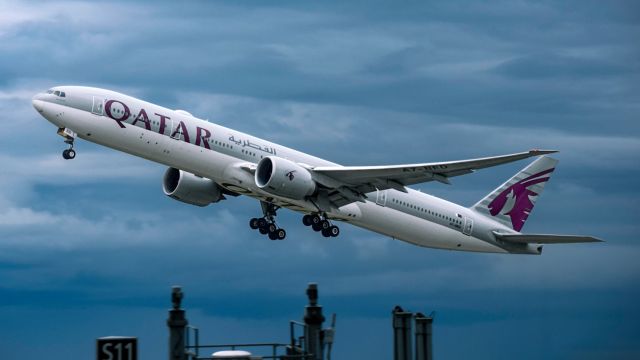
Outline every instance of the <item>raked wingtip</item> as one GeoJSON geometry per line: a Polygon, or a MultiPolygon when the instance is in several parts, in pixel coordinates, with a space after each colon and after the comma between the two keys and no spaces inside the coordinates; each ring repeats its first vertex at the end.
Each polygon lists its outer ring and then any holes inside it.
{"type": "Polygon", "coordinates": [[[529,154],[533,156],[543,155],[555,153],[560,152],[557,150],[547,150],[533,149],[529,151],[529,154]]]}

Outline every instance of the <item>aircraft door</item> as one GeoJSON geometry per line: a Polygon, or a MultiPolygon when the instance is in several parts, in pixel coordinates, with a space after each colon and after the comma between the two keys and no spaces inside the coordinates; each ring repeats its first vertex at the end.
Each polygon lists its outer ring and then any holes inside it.
{"type": "Polygon", "coordinates": [[[188,128],[182,121],[178,120],[168,119],[169,132],[169,136],[172,140],[172,147],[183,147],[188,144],[189,144],[191,139],[195,135],[193,129],[188,128]]]}
{"type": "Polygon", "coordinates": [[[167,135],[171,138],[168,141],[168,148],[173,152],[183,150],[187,147],[190,134],[187,131],[187,134],[184,133],[185,129],[179,120],[174,120],[170,119],[167,121],[168,131],[167,135]]]}
{"type": "Polygon", "coordinates": [[[92,108],[91,112],[94,114],[99,115],[103,115],[105,99],[101,97],[95,96],[93,96],[92,108]]]}
{"type": "Polygon", "coordinates": [[[155,135],[147,134],[150,136],[158,136],[158,150],[161,157],[165,159],[168,157],[171,157],[174,146],[175,139],[170,138],[174,130],[173,125],[173,121],[168,116],[165,120],[163,128],[160,121],[152,122],[152,131],[155,135]]]}
{"type": "Polygon", "coordinates": [[[194,131],[178,119],[168,119],[169,132],[168,135],[171,138],[167,139],[166,146],[169,154],[169,158],[187,168],[195,167],[199,165],[198,161],[198,157],[193,156],[194,147],[190,143],[190,141],[195,134],[194,131]]]}
{"type": "Polygon", "coordinates": [[[376,199],[376,204],[380,205],[381,206],[386,206],[387,196],[387,190],[376,190],[377,194],[376,199]]]}
{"type": "Polygon", "coordinates": [[[462,230],[463,234],[467,235],[471,235],[473,227],[473,220],[468,217],[465,217],[464,220],[464,225],[462,230]]]}
{"type": "Polygon", "coordinates": [[[167,119],[167,130],[166,136],[168,137],[165,146],[169,154],[173,155],[172,156],[182,148],[182,141],[183,135],[180,129],[176,129],[176,127],[179,122],[172,119],[167,119]]]}
{"type": "Polygon", "coordinates": [[[184,135],[181,128],[180,127],[176,128],[178,126],[179,122],[180,121],[175,121],[170,119],[168,122],[170,134],[168,135],[172,138],[171,139],[180,141],[184,139],[184,135]]]}

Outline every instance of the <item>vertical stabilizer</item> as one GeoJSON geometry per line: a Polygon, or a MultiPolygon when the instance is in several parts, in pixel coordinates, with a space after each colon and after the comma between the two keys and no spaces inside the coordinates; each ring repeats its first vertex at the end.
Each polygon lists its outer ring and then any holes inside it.
{"type": "Polygon", "coordinates": [[[494,219],[508,226],[517,231],[521,231],[524,224],[532,210],[538,197],[542,192],[545,185],[554,170],[558,160],[546,156],[542,156],[529,165],[473,206],[472,209],[483,215],[494,219]]]}

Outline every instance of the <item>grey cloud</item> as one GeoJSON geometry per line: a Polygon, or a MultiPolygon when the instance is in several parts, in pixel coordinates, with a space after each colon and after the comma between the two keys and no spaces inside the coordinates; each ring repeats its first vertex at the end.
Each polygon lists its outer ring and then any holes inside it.
{"type": "MultiPolygon", "coordinates": [[[[459,117],[470,119],[483,112],[485,121],[536,121],[547,125],[575,119],[577,113],[588,132],[613,108],[628,108],[620,121],[632,118],[633,110],[629,106],[634,82],[607,76],[600,82],[583,84],[581,88],[561,81],[566,71],[557,72],[549,84],[509,83],[489,77],[492,65],[513,70],[532,50],[506,37],[511,32],[491,33],[480,23],[462,27],[459,22],[391,23],[385,28],[372,27],[349,11],[339,15],[325,11],[313,13],[303,9],[292,10],[282,7],[261,7],[247,14],[240,5],[208,6],[195,20],[206,21],[210,26],[199,26],[197,21],[170,17],[172,7],[135,6],[133,11],[119,11],[125,4],[115,4],[108,13],[118,12],[121,16],[112,24],[102,27],[90,25],[73,15],[70,29],[61,25],[62,33],[52,33],[37,27],[15,36],[18,43],[33,36],[48,39],[46,43],[8,51],[3,66],[9,80],[28,67],[32,73],[59,81],[109,85],[134,84],[160,100],[169,99],[176,89],[195,89],[267,99],[350,105],[459,117]],[[137,32],[120,32],[120,26],[135,22],[137,32]],[[605,95],[614,87],[620,90],[615,96],[605,95]],[[67,39],[64,46],[58,42],[62,38],[67,39]]],[[[496,12],[491,6],[479,6],[483,11],[461,9],[463,13],[476,11],[482,16],[503,16],[510,11],[531,13],[532,8],[539,8],[534,17],[560,11],[549,5],[519,4],[496,12]]],[[[577,58],[584,70],[606,75],[626,58],[618,50],[609,62],[577,58]]],[[[558,51],[589,51],[575,41],[589,32],[580,28],[560,44],[551,45],[558,51]]],[[[564,60],[576,57],[562,55],[557,62],[528,61],[546,68],[560,66],[575,68],[572,63],[564,60]]],[[[541,40],[530,44],[534,50],[553,39],[554,34],[542,29],[541,40]]],[[[451,15],[457,11],[441,4],[433,6],[434,16],[451,15]]],[[[97,17],[95,9],[87,6],[81,14],[91,19],[97,17]]],[[[614,28],[608,32],[616,33],[624,30],[614,28]]],[[[193,16],[191,10],[178,9],[193,16]]]]}
{"type": "Polygon", "coordinates": [[[577,78],[581,79],[588,78],[597,77],[615,76],[615,77],[634,74],[634,69],[633,64],[618,64],[596,59],[587,59],[560,55],[551,53],[545,54],[538,54],[520,57],[506,62],[498,66],[493,70],[498,73],[515,78],[534,79],[543,81],[552,78],[577,78]]]}
{"type": "MultiPolygon", "coordinates": [[[[633,324],[637,318],[637,223],[638,89],[637,5],[633,2],[551,2],[429,3],[393,5],[387,2],[198,2],[170,2],[10,2],[0,10],[0,108],[6,136],[1,145],[0,244],[0,305],[8,331],[1,336],[0,347],[26,358],[41,358],[26,339],[38,338],[51,355],[71,348],[78,358],[91,356],[94,337],[125,332],[142,336],[148,358],[167,355],[149,344],[163,343],[168,288],[173,284],[184,284],[193,323],[213,330],[216,324],[240,331],[257,327],[274,335],[304,302],[303,288],[309,280],[321,283],[321,301],[339,315],[339,346],[335,357],[355,358],[355,345],[381,344],[369,357],[389,352],[388,312],[396,302],[421,311],[438,310],[438,357],[470,357],[458,339],[463,338],[488,357],[522,357],[521,338],[550,346],[530,348],[526,356],[554,358],[583,357],[588,350],[624,355],[637,353],[633,324]],[[128,93],[173,108],[183,108],[201,117],[341,163],[354,165],[406,163],[475,157],[539,147],[560,148],[560,166],[528,221],[526,231],[587,233],[605,238],[607,244],[546,247],[543,257],[512,257],[460,253],[418,248],[346,225],[339,239],[323,239],[300,225],[300,215],[282,210],[278,219],[289,235],[285,242],[270,242],[247,228],[246,220],[260,213],[257,202],[239,197],[200,210],[163,197],[159,186],[162,167],[81,141],[79,157],[72,163],[58,159],[62,144],[53,127],[38,117],[29,104],[30,94],[57,84],[96,85],[128,93]],[[51,328],[58,319],[64,318],[65,329],[51,328]],[[616,333],[601,333],[600,328],[616,328],[616,333]],[[594,350],[584,344],[609,344],[594,350]]],[[[421,190],[469,205],[523,166],[522,162],[454,179],[454,185],[423,184],[421,190]]],[[[234,340],[230,333],[210,330],[213,341],[234,340]]],[[[260,332],[245,331],[247,341],[259,339],[260,332]]]]}

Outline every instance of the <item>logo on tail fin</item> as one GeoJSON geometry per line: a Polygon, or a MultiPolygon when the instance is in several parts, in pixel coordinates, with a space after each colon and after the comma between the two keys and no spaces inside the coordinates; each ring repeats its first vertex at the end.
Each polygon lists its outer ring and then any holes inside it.
{"type": "Polygon", "coordinates": [[[521,180],[510,186],[493,199],[488,206],[491,215],[495,216],[499,214],[510,216],[512,224],[514,230],[519,231],[521,230],[534,205],[535,197],[539,194],[529,189],[533,185],[544,182],[549,181],[549,174],[556,168],[552,168],[535,174],[521,180]]]}

